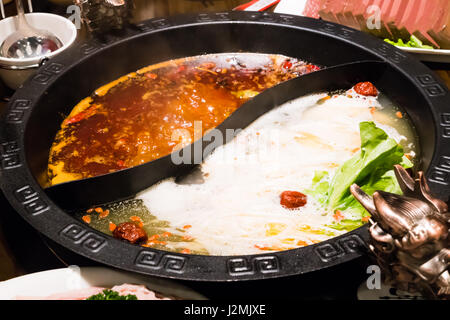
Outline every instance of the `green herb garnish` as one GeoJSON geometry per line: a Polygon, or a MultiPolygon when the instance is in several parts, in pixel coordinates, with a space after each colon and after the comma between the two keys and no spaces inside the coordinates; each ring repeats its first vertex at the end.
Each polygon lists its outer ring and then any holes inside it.
{"type": "Polygon", "coordinates": [[[397,43],[389,39],[384,39],[384,41],[391,44],[395,46],[402,47],[418,48],[425,49],[434,49],[433,47],[428,45],[424,45],[422,41],[420,39],[413,35],[412,34],[409,41],[405,43],[402,39],[398,39],[397,43]]]}
{"type": "Polygon", "coordinates": [[[138,300],[136,296],[129,294],[131,295],[122,296],[117,292],[112,290],[106,289],[102,291],[104,292],[91,296],[85,300],[138,300]]]}
{"type": "Polygon", "coordinates": [[[401,190],[397,182],[393,168],[394,164],[399,164],[406,168],[412,167],[412,163],[404,156],[403,148],[393,139],[388,136],[383,130],[379,128],[372,122],[361,122],[360,126],[361,148],[359,152],[340,166],[331,180],[327,172],[320,171],[316,173],[313,179],[312,187],[307,192],[323,205],[330,211],[340,210],[353,213],[351,214],[356,218],[353,220],[346,219],[326,226],[338,230],[352,231],[365,223],[361,220],[369,215],[356,199],[352,196],[349,190],[350,186],[355,183],[359,185],[367,194],[371,195],[377,190],[382,190],[388,192],[401,194],[401,190]]]}

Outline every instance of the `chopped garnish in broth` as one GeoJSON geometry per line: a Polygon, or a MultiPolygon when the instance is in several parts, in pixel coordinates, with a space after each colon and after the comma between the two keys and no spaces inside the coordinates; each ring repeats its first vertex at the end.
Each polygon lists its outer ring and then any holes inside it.
{"type": "Polygon", "coordinates": [[[108,216],[104,218],[99,217],[102,214],[93,214],[86,218],[86,212],[81,212],[77,214],[83,221],[90,224],[91,227],[102,232],[112,236],[118,225],[122,223],[130,222],[137,223],[147,233],[147,241],[140,244],[146,247],[150,247],[158,249],[176,252],[180,252],[189,247],[192,254],[209,254],[200,244],[196,243],[195,238],[189,234],[187,230],[178,231],[173,229],[168,221],[159,220],[153,215],[149,211],[140,199],[134,199],[107,205],[101,208],[89,209],[86,211],[95,212],[109,212],[108,216]]]}

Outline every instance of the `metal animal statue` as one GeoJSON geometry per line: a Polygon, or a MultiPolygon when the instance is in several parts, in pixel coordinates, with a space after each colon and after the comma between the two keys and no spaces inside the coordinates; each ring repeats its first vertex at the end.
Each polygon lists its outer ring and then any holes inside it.
{"type": "Polygon", "coordinates": [[[129,22],[131,18],[132,12],[131,12],[134,6],[133,0],[75,0],[75,4],[80,8],[82,21],[87,25],[89,31],[98,34],[112,30],[119,30],[125,27],[129,22]]]}
{"type": "Polygon", "coordinates": [[[371,197],[355,184],[351,186],[350,190],[353,195],[372,216],[369,221],[370,225],[369,230],[371,238],[369,246],[371,250],[375,255],[378,263],[384,272],[385,282],[403,291],[418,292],[429,298],[450,300],[450,238],[449,234],[450,222],[450,215],[447,204],[443,201],[432,196],[423,172],[419,172],[415,178],[411,177],[407,171],[400,165],[394,167],[396,177],[403,194],[401,195],[378,191],[371,197]]]}

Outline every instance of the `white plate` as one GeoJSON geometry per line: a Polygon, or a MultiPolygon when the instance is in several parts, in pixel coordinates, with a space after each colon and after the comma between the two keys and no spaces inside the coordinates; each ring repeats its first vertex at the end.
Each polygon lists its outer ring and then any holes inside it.
{"type": "Polygon", "coordinates": [[[379,289],[368,289],[366,282],[363,282],[358,289],[357,296],[358,300],[424,300],[424,297],[417,293],[414,294],[395,289],[389,285],[382,283],[379,289]]]}
{"type": "Polygon", "coordinates": [[[18,296],[45,297],[54,294],[63,293],[68,291],[93,287],[103,287],[110,288],[116,285],[120,285],[125,283],[145,285],[148,289],[165,295],[178,297],[182,299],[197,300],[205,300],[206,298],[200,294],[174,281],[135,274],[102,267],[81,267],[72,266],[68,268],[50,270],[31,274],[0,282],[0,300],[13,300],[18,296]]]}
{"type": "MultiPolygon", "coordinates": [[[[418,59],[422,61],[437,62],[446,63],[450,63],[450,50],[438,49],[426,49],[403,47],[397,47],[414,55],[418,59]]],[[[273,12],[284,14],[302,15],[307,1],[305,0],[281,0],[273,12]]]]}
{"type": "Polygon", "coordinates": [[[286,14],[302,15],[302,14],[304,10],[307,0],[281,0],[274,10],[275,13],[286,14]]]}
{"type": "Polygon", "coordinates": [[[412,54],[417,58],[422,61],[437,62],[446,63],[450,63],[450,50],[444,49],[424,49],[418,48],[400,47],[396,47],[412,54]]]}

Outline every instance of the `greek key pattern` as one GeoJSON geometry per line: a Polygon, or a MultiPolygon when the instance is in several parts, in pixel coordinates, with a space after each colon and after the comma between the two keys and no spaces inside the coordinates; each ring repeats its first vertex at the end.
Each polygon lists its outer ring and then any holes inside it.
{"type": "Polygon", "coordinates": [[[276,273],[280,272],[281,268],[278,258],[275,256],[262,256],[260,257],[256,257],[252,259],[242,258],[232,258],[228,260],[227,265],[228,272],[231,276],[235,276],[252,275],[256,273],[268,274],[269,273],[276,273]]]}
{"type": "Polygon", "coordinates": [[[56,75],[63,71],[64,67],[65,66],[59,63],[51,63],[33,77],[33,81],[39,84],[45,85],[56,75]]]}
{"type": "MultiPolygon", "coordinates": [[[[265,12],[254,12],[247,16],[251,21],[268,22],[274,22],[286,24],[294,24],[295,17],[287,15],[275,15],[265,12]]],[[[197,19],[196,17],[197,22],[201,22],[224,21],[230,21],[235,20],[229,12],[222,12],[220,13],[202,13],[198,14],[197,19]]],[[[239,20],[239,18],[236,19],[239,20]]]]}
{"type": "Polygon", "coordinates": [[[321,26],[318,30],[344,38],[349,38],[354,34],[355,30],[347,27],[335,25],[335,24],[325,22],[322,27],[321,26]]]}
{"type": "Polygon", "coordinates": [[[151,20],[147,22],[143,22],[136,25],[136,26],[139,30],[144,32],[156,30],[171,26],[171,22],[167,19],[161,18],[163,19],[159,19],[151,20]]]}
{"type": "Polygon", "coordinates": [[[231,20],[230,13],[226,12],[222,12],[224,13],[202,13],[198,14],[197,18],[197,22],[201,22],[220,21],[229,21],[231,20]]]}
{"type": "Polygon", "coordinates": [[[5,142],[0,145],[1,165],[2,169],[6,170],[15,168],[19,167],[23,164],[22,163],[20,159],[19,152],[20,150],[17,141],[12,141],[8,142],[5,142]]]}
{"type": "Polygon", "coordinates": [[[106,238],[88,231],[89,230],[77,224],[70,224],[63,229],[60,233],[62,236],[69,240],[73,243],[78,245],[91,252],[92,253],[97,253],[107,244],[106,238]]]}
{"type": "Polygon", "coordinates": [[[428,180],[435,183],[448,186],[450,181],[450,156],[441,156],[438,162],[437,166],[436,166],[430,170],[430,174],[428,180]]]}
{"type": "Polygon", "coordinates": [[[180,274],[184,273],[184,268],[186,263],[186,259],[185,257],[172,254],[162,254],[150,251],[141,251],[138,255],[135,261],[135,265],[142,268],[156,270],[162,269],[170,273],[175,273],[180,274]]]}
{"type": "Polygon", "coordinates": [[[108,38],[104,39],[101,41],[97,40],[93,40],[88,42],[81,45],[79,51],[80,49],[81,54],[86,55],[88,55],[116,41],[118,39],[117,38],[113,36],[109,36],[108,38]]]}
{"type": "Polygon", "coordinates": [[[361,248],[365,246],[363,240],[357,235],[352,235],[338,240],[336,243],[328,243],[318,246],[315,251],[319,258],[324,262],[330,262],[335,260],[346,255],[346,254],[355,253],[359,252],[361,248]]]}
{"type": "Polygon", "coordinates": [[[440,84],[438,84],[436,80],[432,75],[428,74],[426,74],[422,75],[416,76],[416,81],[421,85],[419,86],[423,87],[429,97],[432,97],[441,96],[445,95],[445,91],[440,84]]]}
{"type": "Polygon", "coordinates": [[[42,213],[48,210],[50,208],[45,201],[41,199],[37,192],[29,185],[25,185],[14,192],[15,198],[23,205],[25,209],[29,214],[34,216],[42,213]]]}
{"type": "MultiPolygon", "coordinates": [[[[445,155],[440,158],[438,163],[435,167],[430,169],[430,174],[428,177],[428,181],[447,186],[450,184],[450,156],[445,156],[445,155]]],[[[444,113],[446,112],[440,114],[440,124],[442,137],[446,139],[450,139],[450,113],[444,113]]],[[[433,84],[439,86],[434,78],[426,75],[421,77],[422,83],[424,85],[433,84]]]]}
{"type": "Polygon", "coordinates": [[[80,46],[80,50],[83,55],[88,55],[94,52],[100,48],[102,46],[97,43],[91,42],[93,43],[87,43],[83,44],[80,46]]]}
{"type": "Polygon", "coordinates": [[[450,113],[442,113],[440,116],[441,121],[440,122],[441,130],[443,139],[444,138],[450,138],[450,113]]]}
{"type": "Polygon", "coordinates": [[[393,48],[392,45],[386,43],[382,43],[384,44],[377,45],[377,47],[373,49],[386,59],[391,61],[395,63],[399,63],[403,60],[406,59],[407,56],[400,51],[393,48]]]}
{"type": "Polygon", "coordinates": [[[17,99],[11,103],[11,106],[7,112],[6,117],[6,121],[9,123],[22,123],[24,117],[27,110],[29,110],[31,106],[31,101],[29,100],[21,99],[17,99]]]}

